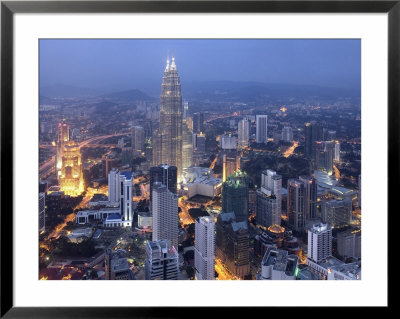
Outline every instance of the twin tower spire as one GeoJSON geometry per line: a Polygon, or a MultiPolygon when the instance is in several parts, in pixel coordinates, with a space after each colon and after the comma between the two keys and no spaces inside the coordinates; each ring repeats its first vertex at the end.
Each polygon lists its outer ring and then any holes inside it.
{"type": "Polygon", "coordinates": [[[166,69],[165,67],[165,72],[168,72],[173,70],[177,70],[175,62],[175,58],[173,57],[172,56],[171,63],[170,65],[170,60],[168,56],[167,60],[166,69]]]}

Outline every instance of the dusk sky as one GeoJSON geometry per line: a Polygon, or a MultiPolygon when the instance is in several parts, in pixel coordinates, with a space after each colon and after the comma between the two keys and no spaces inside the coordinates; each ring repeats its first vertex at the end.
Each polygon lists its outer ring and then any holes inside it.
{"type": "Polygon", "coordinates": [[[254,81],[268,83],[298,84],[360,89],[361,83],[361,40],[202,40],[64,40],[40,40],[40,87],[62,84],[87,88],[100,89],[106,92],[139,89],[149,94],[154,94],[160,90],[161,79],[168,54],[175,57],[183,88],[185,82],[229,80],[230,81],[254,81]]]}

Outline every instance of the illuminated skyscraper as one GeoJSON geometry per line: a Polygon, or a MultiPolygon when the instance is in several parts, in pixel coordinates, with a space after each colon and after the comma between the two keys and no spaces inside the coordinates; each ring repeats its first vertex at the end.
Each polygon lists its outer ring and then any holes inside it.
{"type": "Polygon", "coordinates": [[[303,182],[305,186],[305,218],[308,219],[312,219],[316,218],[316,214],[317,206],[316,208],[317,200],[317,183],[315,179],[313,177],[309,176],[301,176],[300,175],[299,180],[303,182]]]}
{"type": "Polygon", "coordinates": [[[69,142],[70,140],[70,126],[67,124],[65,119],[63,119],[58,125],[58,138],[57,143],[56,164],[56,173],[57,179],[59,179],[61,174],[63,153],[65,144],[69,142]]]}
{"type": "Polygon", "coordinates": [[[225,182],[229,176],[235,172],[235,171],[240,170],[240,157],[235,154],[237,153],[233,152],[232,153],[224,154],[223,157],[223,182],[225,182]]]}
{"type": "Polygon", "coordinates": [[[234,212],[237,222],[243,222],[243,221],[247,223],[248,219],[248,201],[249,195],[248,178],[246,173],[239,170],[234,173],[228,177],[227,181],[223,183],[222,198],[222,212],[234,212]]]}
{"type": "MultiPolygon", "coordinates": [[[[182,101],[180,80],[174,58],[172,58],[171,64],[167,60],[167,63],[162,80],[162,90],[160,100],[160,124],[161,150],[161,162],[157,163],[152,163],[158,165],[163,163],[177,167],[178,179],[179,182],[181,180],[182,170],[182,101]]],[[[153,152],[153,157],[156,145],[154,143],[153,152]]]]}
{"type": "Polygon", "coordinates": [[[144,150],[144,146],[145,132],[143,127],[141,126],[136,126],[132,127],[132,149],[134,153],[134,155],[138,155],[142,153],[144,150]]]}
{"type": "Polygon", "coordinates": [[[287,213],[289,220],[289,224],[292,229],[298,232],[304,231],[305,223],[305,206],[306,208],[305,201],[306,191],[304,183],[302,181],[295,179],[289,179],[288,183],[287,208],[287,213]]]}
{"type": "Polygon", "coordinates": [[[74,196],[79,196],[84,190],[82,168],[80,149],[78,145],[71,141],[65,144],[63,149],[62,164],[60,176],[60,190],[64,192],[66,196],[67,195],[74,196]]]}
{"type": "Polygon", "coordinates": [[[204,131],[204,124],[203,126],[204,120],[204,115],[202,112],[198,112],[193,114],[193,132],[195,133],[199,133],[204,131]]]}
{"type": "Polygon", "coordinates": [[[305,124],[305,153],[306,157],[311,158],[314,156],[315,152],[315,142],[317,141],[321,141],[323,136],[323,131],[322,126],[314,121],[305,124]]]}

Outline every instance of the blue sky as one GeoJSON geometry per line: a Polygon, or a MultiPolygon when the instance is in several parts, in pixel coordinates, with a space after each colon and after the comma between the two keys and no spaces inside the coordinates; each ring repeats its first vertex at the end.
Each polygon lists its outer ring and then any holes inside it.
{"type": "Polygon", "coordinates": [[[280,83],[314,85],[333,87],[361,89],[361,40],[265,40],[261,39],[233,40],[141,40],[127,39],[91,40],[87,39],[77,40],[40,40],[40,86],[44,87],[58,83],[88,88],[100,89],[108,92],[121,90],[140,89],[148,93],[159,90],[163,71],[168,54],[175,57],[182,84],[186,82],[231,80],[229,81],[254,81],[268,83],[280,83]]]}

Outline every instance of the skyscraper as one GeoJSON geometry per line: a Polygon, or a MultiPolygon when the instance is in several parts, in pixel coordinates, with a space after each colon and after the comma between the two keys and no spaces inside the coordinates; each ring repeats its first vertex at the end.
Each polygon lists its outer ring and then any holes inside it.
{"type": "Polygon", "coordinates": [[[317,183],[315,179],[311,176],[301,176],[300,175],[299,180],[303,182],[305,186],[305,216],[306,220],[316,218],[316,214],[317,206],[316,208],[317,200],[317,183]]]}
{"type": "Polygon", "coordinates": [[[332,231],[330,227],[326,224],[315,224],[312,228],[308,230],[308,258],[317,263],[328,257],[332,256],[332,231]]]}
{"type": "Polygon", "coordinates": [[[192,166],[193,144],[193,133],[191,129],[189,128],[188,117],[188,102],[185,102],[184,107],[184,112],[182,128],[182,164],[183,170],[192,166]]]}
{"type": "MultiPolygon", "coordinates": [[[[171,65],[167,59],[167,63],[162,80],[162,88],[160,100],[160,129],[161,145],[161,162],[155,164],[158,165],[164,163],[177,167],[178,183],[181,179],[182,171],[182,101],[180,80],[174,58],[172,58],[171,65]]],[[[153,145],[153,157],[154,155],[154,149],[157,145],[153,145]]]]}
{"type": "Polygon", "coordinates": [[[302,181],[295,179],[289,179],[288,182],[287,208],[287,213],[290,227],[294,230],[298,232],[304,231],[305,223],[305,196],[306,192],[304,183],[302,181]]]}
{"type": "Polygon", "coordinates": [[[277,174],[274,170],[267,169],[262,172],[261,181],[261,191],[265,194],[269,196],[274,195],[276,199],[276,208],[277,212],[275,213],[277,217],[279,214],[279,223],[276,223],[280,225],[280,218],[282,211],[282,176],[277,174]]]}
{"type": "Polygon", "coordinates": [[[267,137],[268,139],[267,132],[267,115],[257,115],[256,118],[256,142],[259,143],[267,143],[267,137]]]}
{"type": "Polygon", "coordinates": [[[234,212],[237,222],[248,222],[248,203],[249,195],[248,178],[246,173],[241,171],[237,171],[230,175],[227,179],[227,181],[223,183],[222,196],[222,212],[234,212]]]}
{"type": "Polygon", "coordinates": [[[64,149],[65,144],[69,142],[70,140],[70,126],[66,123],[66,119],[62,119],[62,121],[58,123],[58,138],[57,143],[56,164],[56,175],[57,179],[59,179],[61,175],[62,164],[62,160],[64,149]]]}
{"type": "Polygon", "coordinates": [[[285,126],[282,130],[282,136],[281,138],[283,141],[290,142],[293,140],[293,132],[291,127],[287,126],[285,126]]]}
{"type": "Polygon", "coordinates": [[[176,194],[177,192],[177,168],[174,166],[170,166],[166,164],[163,164],[158,166],[150,168],[150,198],[152,198],[152,194],[153,188],[154,183],[159,182],[167,187],[169,191],[176,194]]]}
{"type": "Polygon", "coordinates": [[[74,196],[78,196],[84,191],[83,178],[81,156],[80,150],[79,146],[72,141],[64,143],[62,155],[62,165],[59,177],[60,181],[60,186],[61,190],[67,195],[74,196]]]}
{"type": "Polygon", "coordinates": [[[229,176],[235,172],[235,171],[240,170],[240,158],[241,157],[237,156],[236,152],[230,152],[232,153],[224,154],[223,157],[223,182],[225,182],[229,176]]]}
{"type": "Polygon", "coordinates": [[[328,173],[328,175],[332,175],[333,171],[333,162],[335,150],[335,146],[334,142],[330,141],[316,141],[314,151],[315,151],[314,168],[321,171],[328,173]]]}
{"type": "Polygon", "coordinates": [[[177,250],[173,247],[169,248],[168,240],[163,239],[161,240],[151,241],[147,241],[146,246],[145,276],[145,280],[177,280],[179,272],[178,255],[177,250]]]}
{"type": "Polygon", "coordinates": [[[115,204],[120,202],[120,187],[119,170],[115,168],[114,168],[109,172],[108,177],[108,199],[111,204],[115,204]]]}
{"type": "Polygon", "coordinates": [[[322,221],[330,225],[331,227],[344,226],[350,225],[351,221],[352,211],[352,202],[350,198],[345,198],[341,200],[329,200],[322,203],[321,213],[322,221]]]}
{"type": "Polygon", "coordinates": [[[132,129],[132,149],[134,153],[134,155],[138,155],[142,153],[144,151],[144,147],[145,133],[144,128],[141,126],[133,126],[132,129]]]}
{"type": "Polygon", "coordinates": [[[249,145],[250,131],[250,120],[246,119],[242,119],[242,120],[238,122],[238,146],[241,147],[246,147],[249,145]]]}
{"type": "Polygon", "coordinates": [[[323,136],[323,130],[321,125],[314,121],[305,124],[305,156],[311,159],[314,156],[315,152],[315,142],[317,141],[321,141],[323,136]]]}
{"type": "Polygon", "coordinates": [[[270,226],[275,224],[280,225],[281,223],[281,215],[277,207],[277,201],[276,196],[271,194],[269,196],[267,193],[263,192],[263,188],[256,190],[257,201],[256,208],[256,218],[257,224],[267,228],[270,226]]]}
{"type": "Polygon", "coordinates": [[[45,231],[45,194],[44,192],[40,192],[39,195],[39,233],[43,231],[45,231]]]}
{"type": "Polygon", "coordinates": [[[111,249],[107,249],[105,253],[105,280],[129,280],[133,279],[133,275],[129,267],[127,259],[127,255],[126,250],[120,249],[113,251],[111,249]]]}
{"type": "Polygon", "coordinates": [[[193,114],[193,132],[196,133],[204,132],[204,124],[203,126],[204,120],[204,114],[201,112],[197,112],[193,114]]]}
{"type": "Polygon", "coordinates": [[[215,225],[211,217],[199,217],[195,222],[195,257],[196,279],[199,280],[215,280],[215,272],[214,268],[215,264],[215,225]]]}
{"type": "Polygon", "coordinates": [[[193,151],[197,153],[204,153],[205,151],[205,145],[206,137],[204,133],[196,133],[194,134],[193,135],[193,151]]]}
{"type": "Polygon", "coordinates": [[[234,213],[220,213],[218,217],[216,225],[216,255],[232,274],[242,279],[250,273],[249,242],[249,231],[247,222],[237,222],[234,213]]]}
{"type": "Polygon", "coordinates": [[[157,241],[163,239],[167,239],[168,241],[169,247],[178,247],[178,200],[177,195],[169,191],[167,187],[158,182],[153,185],[151,205],[152,219],[152,227],[153,231],[152,236],[152,241],[157,241]]]}
{"type": "Polygon", "coordinates": [[[132,206],[133,205],[132,200],[133,193],[132,192],[133,183],[132,172],[121,172],[119,177],[120,183],[120,204],[121,216],[123,216],[123,220],[125,221],[124,226],[132,226],[133,219],[133,215],[132,206]]]}

